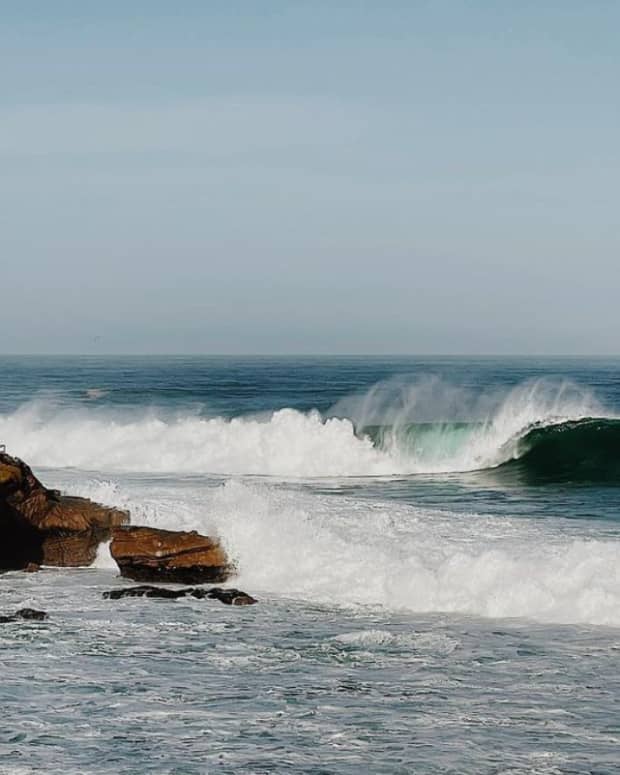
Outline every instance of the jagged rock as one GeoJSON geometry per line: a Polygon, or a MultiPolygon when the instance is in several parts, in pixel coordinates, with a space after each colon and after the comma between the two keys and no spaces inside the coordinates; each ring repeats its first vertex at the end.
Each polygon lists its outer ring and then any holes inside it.
{"type": "Polygon", "coordinates": [[[232,588],[224,589],[215,587],[209,590],[208,598],[212,598],[217,599],[223,603],[229,605],[242,606],[254,604],[258,602],[255,598],[239,590],[232,588]]]}
{"type": "Polygon", "coordinates": [[[152,597],[170,599],[176,599],[189,596],[199,599],[209,598],[218,600],[229,605],[251,605],[257,603],[256,599],[247,594],[236,589],[225,589],[214,587],[209,589],[190,587],[176,590],[147,585],[138,586],[108,591],[103,593],[104,598],[115,600],[128,597],[152,597]]]}
{"type": "Polygon", "coordinates": [[[13,614],[0,616],[0,623],[9,623],[21,620],[34,620],[39,621],[47,619],[47,613],[39,610],[28,608],[20,609],[13,614]]]}
{"type": "Polygon", "coordinates": [[[228,578],[232,571],[226,555],[218,541],[194,532],[172,531],[143,527],[123,527],[113,529],[110,553],[118,565],[122,576],[138,581],[159,581],[190,584],[220,582],[228,578]]]}
{"type": "Polygon", "coordinates": [[[111,527],[129,522],[128,512],[103,506],[87,499],[60,495],[58,491],[45,488],[24,462],[0,451],[0,569],[23,569],[31,565],[81,566],[90,564],[94,561],[99,543],[109,538],[111,527]]]}
{"type": "Polygon", "coordinates": [[[187,596],[202,597],[194,593],[195,588],[188,588],[177,590],[147,585],[141,585],[132,587],[112,590],[103,593],[103,598],[116,600],[128,597],[153,597],[169,599],[176,599],[187,596]]]}

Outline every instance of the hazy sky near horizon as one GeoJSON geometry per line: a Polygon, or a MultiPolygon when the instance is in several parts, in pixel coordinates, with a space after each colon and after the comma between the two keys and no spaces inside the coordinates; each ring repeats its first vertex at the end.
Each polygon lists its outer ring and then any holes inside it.
{"type": "Polygon", "coordinates": [[[80,0],[0,1],[0,353],[620,353],[620,3],[613,0],[377,2],[305,1],[80,0]]]}

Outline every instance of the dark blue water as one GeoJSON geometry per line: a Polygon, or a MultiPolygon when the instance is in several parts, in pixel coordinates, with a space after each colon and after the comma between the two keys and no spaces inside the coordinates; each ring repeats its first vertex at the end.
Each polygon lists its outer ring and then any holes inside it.
{"type": "Polygon", "coordinates": [[[25,400],[43,394],[68,402],[87,402],[86,390],[94,388],[110,391],[105,402],[121,406],[141,406],[148,403],[158,406],[202,406],[207,413],[231,416],[274,410],[287,406],[304,411],[315,408],[325,412],[340,399],[396,376],[413,379],[432,374],[452,383],[481,393],[495,387],[511,387],[531,378],[567,378],[592,389],[611,409],[620,410],[620,358],[514,358],[333,356],[327,357],[135,356],[0,356],[0,412],[14,409],[25,400]]]}

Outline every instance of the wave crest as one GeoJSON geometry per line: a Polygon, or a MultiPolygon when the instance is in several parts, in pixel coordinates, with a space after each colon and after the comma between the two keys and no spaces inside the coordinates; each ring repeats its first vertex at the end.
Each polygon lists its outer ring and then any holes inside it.
{"type": "MultiPolygon", "coordinates": [[[[519,457],[538,467],[544,455],[560,456],[566,438],[575,459],[587,433],[591,452],[604,436],[594,434],[592,425],[580,425],[578,430],[569,423],[615,422],[589,393],[571,383],[543,381],[526,382],[505,393],[483,393],[475,398],[463,391],[428,379],[395,391],[391,382],[387,388],[388,402],[377,386],[366,395],[339,402],[325,418],[318,411],[302,412],[286,407],[265,417],[209,418],[195,414],[171,415],[155,410],[122,410],[106,406],[71,409],[54,407],[41,401],[30,402],[11,414],[0,416],[0,440],[13,452],[39,467],[69,467],[100,471],[205,473],[219,475],[260,475],[293,478],[389,476],[459,472],[495,468],[519,457]],[[551,433],[542,430],[551,427],[560,429],[551,433]]],[[[601,463],[605,454],[619,447],[611,439],[608,425],[605,444],[594,457],[601,463]]]]}

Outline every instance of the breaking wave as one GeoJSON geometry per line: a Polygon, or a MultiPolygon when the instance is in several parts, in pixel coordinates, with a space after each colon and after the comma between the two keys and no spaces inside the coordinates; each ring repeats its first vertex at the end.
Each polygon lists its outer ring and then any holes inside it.
{"type": "Polygon", "coordinates": [[[620,420],[610,415],[590,393],[571,383],[540,380],[521,384],[508,392],[476,394],[429,379],[410,385],[382,383],[367,394],[346,399],[324,414],[284,408],[265,416],[207,417],[196,414],[175,415],[154,409],[119,409],[104,405],[91,408],[62,408],[40,401],[31,402],[6,415],[0,415],[0,440],[8,449],[36,466],[102,471],[200,473],[220,475],[258,475],[294,478],[392,476],[462,472],[495,469],[506,474],[545,479],[620,481],[620,420]]]}
{"type": "Polygon", "coordinates": [[[539,481],[620,482],[620,419],[584,418],[550,425],[540,424],[531,429],[518,439],[514,459],[503,464],[499,469],[510,474],[514,473],[533,482],[539,481]]]}
{"type": "Polygon", "coordinates": [[[517,432],[504,443],[497,439],[498,447],[485,456],[475,449],[486,445],[494,433],[488,426],[463,423],[436,426],[432,424],[412,425],[402,428],[396,433],[393,428],[382,426],[364,429],[378,447],[392,449],[406,455],[407,451],[425,473],[443,473],[442,463],[464,462],[464,466],[445,470],[462,472],[493,469],[496,474],[507,479],[514,478],[531,483],[558,482],[620,482],[620,419],[584,417],[576,420],[557,421],[553,419],[533,423],[517,432]]]}

